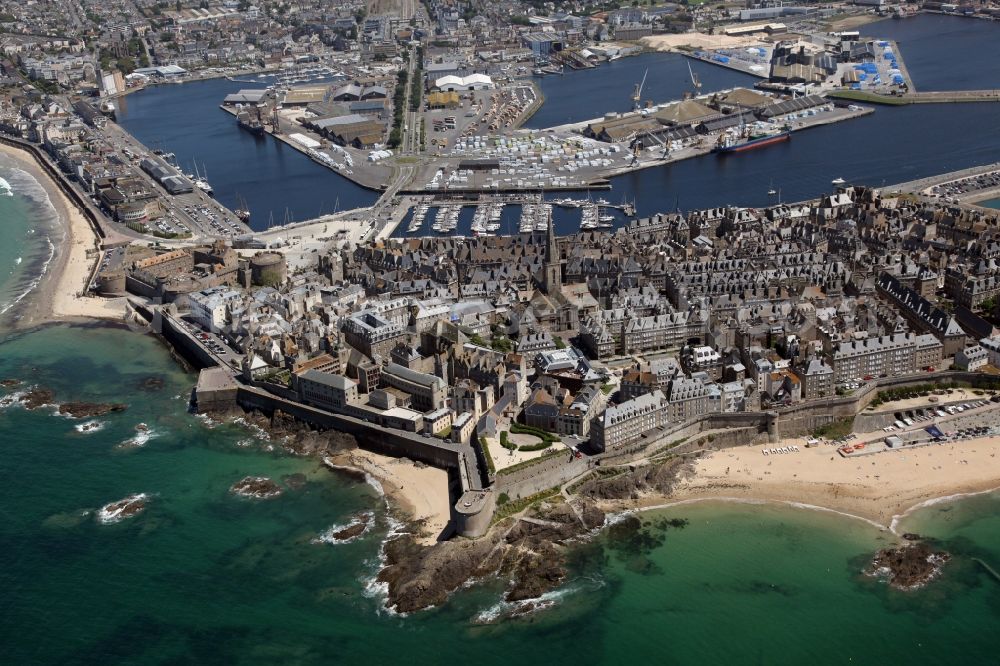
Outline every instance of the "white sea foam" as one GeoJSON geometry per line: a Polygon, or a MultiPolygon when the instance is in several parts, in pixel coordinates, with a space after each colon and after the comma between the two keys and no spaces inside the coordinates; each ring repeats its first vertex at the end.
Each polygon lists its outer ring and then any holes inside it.
{"type": "Polygon", "coordinates": [[[88,434],[100,431],[104,428],[105,424],[104,422],[97,420],[90,420],[83,423],[78,424],[74,426],[76,431],[83,434],[88,434]]]}
{"type": "Polygon", "coordinates": [[[0,315],[5,314],[19,303],[33,291],[40,283],[48,271],[48,268],[55,256],[55,246],[52,242],[51,237],[46,236],[46,242],[48,246],[48,255],[44,261],[36,277],[32,279],[24,289],[11,300],[0,308],[0,315]]]}
{"type": "Polygon", "coordinates": [[[890,531],[894,534],[898,534],[898,530],[900,522],[914,512],[937,504],[948,503],[965,498],[985,494],[990,494],[996,492],[1000,492],[1000,486],[988,489],[972,492],[958,493],[929,499],[910,507],[900,514],[894,515],[891,520],[889,527],[890,531]]]}
{"type": "Polygon", "coordinates": [[[102,507],[97,513],[97,520],[102,524],[113,524],[132,516],[124,515],[127,510],[133,507],[136,503],[143,502],[149,499],[149,495],[145,493],[138,493],[114,502],[109,503],[102,507]]]}
{"type": "Polygon", "coordinates": [[[379,601],[378,610],[379,614],[385,613],[390,615],[405,616],[406,614],[400,613],[393,607],[388,605],[388,584],[378,580],[379,573],[385,568],[387,561],[385,547],[388,542],[397,537],[407,533],[404,523],[387,514],[386,521],[389,528],[385,537],[381,542],[375,559],[366,561],[367,567],[371,574],[361,579],[363,595],[379,601]]]}
{"type": "Polygon", "coordinates": [[[742,498],[734,497],[705,497],[701,498],[692,498],[624,511],[621,515],[663,509],[690,504],[716,501],[752,505],[780,504],[797,508],[832,513],[864,522],[877,528],[882,531],[886,531],[890,528],[875,521],[858,515],[811,504],[780,500],[742,498]]]}
{"type": "Polygon", "coordinates": [[[572,584],[567,586],[546,592],[536,598],[515,602],[509,602],[502,599],[495,604],[483,610],[475,616],[473,621],[480,624],[490,624],[507,617],[516,617],[530,614],[553,607],[565,598],[581,589],[578,584],[572,584]]]}
{"type": "Polygon", "coordinates": [[[0,409],[4,409],[21,404],[22,399],[26,395],[26,391],[19,391],[0,396],[0,409]]]}
{"type": "Polygon", "coordinates": [[[118,448],[141,448],[152,439],[157,437],[159,433],[149,427],[144,430],[137,430],[135,436],[122,441],[118,446],[118,448]]]}
{"type": "Polygon", "coordinates": [[[219,423],[206,414],[199,413],[194,415],[197,419],[201,420],[204,426],[211,429],[216,427],[219,423]]]}
{"type": "Polygon", "coordinates": [[[242,426],[248,430],[258,439],[266,441],[271,439],[269,433],[258,425],[249,422],[243,417],[239,417],[233,420],[234,423],[242,426]]]}
{"type": "MultiPolygon", "coordinates": [[[[18,193],[31,201],[44,211],[49,222],[50,229],[54,231],[61,231],[61,242],[65,242],[68,232],[67,225],[62,223],[58,211],[53,204],[46,190],[29,172],[16,168],[12,168],[9,175],[14,184],[18,193]]],[[[19,294],[15,296],[9,302],[0,304],[0,315],[5,314],[19,303],[38,286],[47,273],[50,265],[56,254],[56,247],[54,243],[52,234],[47,233],[45,238],[48,249],[47,255],[36,275],[19,294]]],[[[7,192],[11,193],[14,189],[8,181],[3,180],[8,185],[7,192]]]]}
{"type": "MultiPolygon", "coordinates": [[[[378,479],[366,471],[364,471],[366,483],[370,485],[383,499],[386,499],[386,496],[383,485],[381,483],[378,479]]],[[[386,503],[388,507],[388,503],[386,502],[386,503]]]]}
{"type": "Polygon", "coordinates": [[[20,265],[22,262],[22,257],[19,256],[15,261],[15,265],[20,265]]]}

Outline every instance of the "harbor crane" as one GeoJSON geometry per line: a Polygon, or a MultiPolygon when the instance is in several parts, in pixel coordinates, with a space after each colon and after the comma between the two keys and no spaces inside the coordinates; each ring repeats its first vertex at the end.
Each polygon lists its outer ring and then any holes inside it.
{"type": "Polygon", "coordinates": [[[641,107],[641,95],[648,73],[648,68],[644,71],[644,75],[641,83],[636,85],[635,90],[632,96],[632,100],[634,104],[634,111],[640,111],[641,107]]]}
{"type": "Polygon", "coordinates": [[[642,149],[645,147],[643,139],[647,137],[654,142],[659,144],[663,149],[660,159],[666,159],[669,154],[669,144],[651,131],[647,131],[635,137],[631,145],[632,151],[632,159],[631,166],[637,165],[642,149]]]}
{"type": "Polygon", "coordinates": [[[695,75],[691,66],[690,61],[687,62],[688,66],[690,79],[693,87],[693,92],[696,96],[700,91],[702,84],[700,80],[697,75],[695,75]]]}

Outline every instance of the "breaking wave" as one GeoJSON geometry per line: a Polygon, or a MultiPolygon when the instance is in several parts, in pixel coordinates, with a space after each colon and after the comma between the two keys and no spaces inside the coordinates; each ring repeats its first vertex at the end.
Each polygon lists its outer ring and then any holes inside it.
{"type": "MultiPolygon", "coordinates": [[[[25,278],[20,280],[20,285],[13,288],[17,291],[4,302],[0,302],[0,315],[5,314],[24,300],[41,282],[48,273],[49,268],[56,255],[57,248],[56,243],[64,244],[68,232],[44,186],[28,172],[16,167],[11,167],[7,172],[8,181],[4,181],[8,186],[5,192],[15,193],[32,203],[33,222],[41,223],[44,245],[40,247],[38,257],[29,257],[29,263],[40,262],[37,269],[25,270],[25,278]],[[27,274],[32,276],[30,280],[25,281],[27,274]]],[[[20,265],[24,260],[23,256],[18,258],[16,264],[20,265]]],[[[28,233],[37,231],[33,227],[28,233]]]]}

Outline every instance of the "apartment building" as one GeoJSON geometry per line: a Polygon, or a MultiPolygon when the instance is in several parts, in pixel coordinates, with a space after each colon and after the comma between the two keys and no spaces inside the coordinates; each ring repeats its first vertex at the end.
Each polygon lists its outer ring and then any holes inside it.
{"type": "Polygon", "coordinates": [[[604,413],[594,420],[591,425],[591,444],[600,451],[624,447],[638,440],[643,433],[663,425],[666,419],[668,404],[666,398],[662,392],[658,390],[653,392],[607,408],[604,413]]]}
{"type": "Polygon", "coordinates": [[[834,382],[838,384],[867,377],[896,376],[915,373],[918,368],[916,361],[916,335],[910,333],[842,342],[837,345],[832,354],[832,362],[834,373],[834,382]]]}
{"type": "Polygon", "coordinates": [[[667,404],[666,421],[672,423],[677,423],[691,419],[709,412],[710,406],[709,393],[704,383],[695,379],[681,377],[671,382],[669,393],[669,400],[667,404]]]}
{"type": "Polygon", "coordinates": [[[345,341],[350,345],[370,358],[376,355],[386,356],[404,334],[403,326],[373,310],[366,310],[355,314],[345,320],[342,326],[345,341]]]}

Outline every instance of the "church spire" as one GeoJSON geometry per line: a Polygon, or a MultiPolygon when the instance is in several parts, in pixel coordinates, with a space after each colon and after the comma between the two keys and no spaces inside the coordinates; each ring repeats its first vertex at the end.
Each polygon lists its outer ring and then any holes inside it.
{"type": "Polygon", "coordinates": [[[546,257],[544,267],[544,288],[546,292],[551,295],[560,291],[562,282],[561,269],[561,259],[553,222],[551,208],[548,208],[548,217],[546,257]]]}

